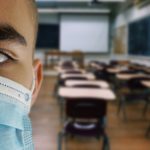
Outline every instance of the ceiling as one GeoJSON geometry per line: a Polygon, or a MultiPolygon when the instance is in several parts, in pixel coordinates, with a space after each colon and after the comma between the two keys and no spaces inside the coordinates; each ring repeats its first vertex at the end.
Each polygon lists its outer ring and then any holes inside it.
{"type": "Polygon", "coordinates": [[[72,9],[72,10],[74,9],[83,10],[87,9],[91,11],[98,10],[102,10],[106,9],[111,11],[115,11],[120,4],[125,3],[126,0],[36,0],[37,2],[38,9],[43,10],[47,10],[49,9],[54,10],[63,9],[67,10],[68,9],[72,9]]]}

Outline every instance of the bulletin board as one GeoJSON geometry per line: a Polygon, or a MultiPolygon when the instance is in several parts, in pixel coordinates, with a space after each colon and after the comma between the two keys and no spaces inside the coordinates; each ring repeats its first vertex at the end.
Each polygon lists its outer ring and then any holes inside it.
{"type": "Polygon", "coordinates": [[[118,27],[115,31],[114,42],[114,54],[125,54],[126,52],[127,47],[126,49],[126,47],[127,43],[126,45],[127,35],[127,27],[125,26],[120,26],[122,27],[118,27]]]}

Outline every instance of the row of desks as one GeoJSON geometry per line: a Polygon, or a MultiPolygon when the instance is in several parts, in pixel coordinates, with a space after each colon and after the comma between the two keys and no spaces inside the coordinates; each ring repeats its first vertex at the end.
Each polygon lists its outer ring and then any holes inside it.
{"type": "MultiPolygon", "coordinates": [[[[100,98],[101,95],[101,98],[105,98],[105,95],[107,100],[109,96],[108,97],[107,92],[111,89],[105,89],[109,87],[109,83],[106,83],[106,81],[96,81],[94,75],[90,73],[86,73],[86,71],[85,70],[76,68],[74,71],[81,71],[81,74],[65,73],[66,70],[64,69],[57,68],[57,72],[58,71],[60,75],[61,74],[60,78],[63,79],[78,77],[83,77],[87,78],[88,81],[80,81],[82,80],[76,81],[67,81],[66,84],[67,87],[61,87],[59,91],[59,95],[63,97],[76,96],[83,96],[81,97],[88,95],[89,97],[91,93],[92,97],[93,97],[93,93],[94,95],[95,93],[95,97],[100,98]],[[105,88],[104,90],[100,89],[90,89],[90,91],[88,87],[88,89],[83,89],[83,88],[79,90],[78,89],[68,88],[68,86],[70,87],[74,85],[75,83],[82,84],[87,84],[98,85],[105,88]],[[102,91],[97,94],[96,94],[99,91],[97,90],[102,91]],[[100,93],[104,93],[102,94],[98,94],[100,93]],[[105,92],[106,90],[106,94],[105,92]],[[94,92],[95,91],[97,92],[94,92]]],[[[110,73],[116,74],[115,75],[118,80],[128,80],[133,78],[146,77],[150,77],[150,76],[142,73],[131,73],[133,74],[127,73],[120,73],[121,71],[126,70],[127,70],[127,67],[126,66],[122,67],[113,67],[107,68],[107,71],[110,73]]],[[[141,82],[141,84],[148,88],[150,88],[150,80],[144,80],[144,78],[141,82]]],[[[112,96],[114,94],[109,94],[113,97],[112,98],[113,100],[115,96],[112,96]]],[[[67,71],[71,71],[69,72],[73,71],[71,69],[67,71]]]]}
{"type": "MultiPolygon", "coordinates": [[[[134,74],[122,73],[118,73],[117,75],[116,73],[116,78],[119,80],[128,80],[134,78],[141,78],[139,77],[143,78],[141,77],[145,78],[143,77],[147,78],[145,77],[150,77],[149,75],[142,74],[138,73],[140,74],[136,73],[134,74]]],[[[88,79],[89,80],[95,80],[95,76],[91,73],[76,74],[70,73],[72,74],[65,74],[65,73],[61,75],[62,80],[63,79],[67,78],[71,77],[69,78],[74,77],[84,77],[88,79]]]]}
{"type": "MultiPolygon", "coordinates": [[[[78,69],[74,69],[77,71],[81,71],[82,72],[81,74],[65,73],[65,71],[57,68],[60,72],[59,71],[60,77],[60,79],[64,80],[68,78],[70,78],[69,80],[66,80],[65,85],[65,87],[59,87],[58,93],[60,97],[66,98],[95,98],[101,100],[115,100],[116,97],[114,93],[110,88],[110,84],[105,81],[99,81],[95,80],[95,76],[91,73],[86,73],[86,71],[82,69],[83,70],[78,69]],[[71,80],[71,78],[79,78],[80,77],[84,77],[88,80],[71,80]],[[83,86],[81,89],[80,87],[76,88],[72,87],[77,85],[85,85],[84,89],[83,86]],[[91,88],[85,86],[88,86],[88,85],[95,86],[100,87],[98,88],[91,88]]],[[[72,70],[67,70],[70,71],[72,70]]]]}
{"type": "MultiPolygon", "coordinates": [[[[74,70],[70,69],[66,70],[67,69],[63,69],[57,68],[57,69],[60,79],[65,80],[64,85],[59,87],[58,91],[58,95],[65,100],[69,100],[69,102],[72,100],[90,99],[88,98],[95,99],[101,101],[110,102],[116,100],[118,95],[119,94],[115,93],[116,91],[111,88],[111,83],[108,82],[103,80],[97,80],[94,74],[90,73],[87,73],[86,70],[75,68],[74,70]],[[87,79],[85,80],[71,80],[71,78],[78,78],[80,77],[84,77],[87,79]],[[73,71],[78,71],[82,73],[80,74],[74,74],[73,71]],[[84,87],[74,87],[78,85],[84,85],[84,87]],[[92,88],[88,87],[88,85],[92,86],[98,86],[94,88],[92,88]]],[[[139,81],[140,83],[148,89],[150,89],[150,79],[148,80],[143,78],[150,78],[150,75],[142,73],[143,72],[128,73],[128,68],[129,67],[125,66],[118,67],[109,67],[104,70],[108,72],[108,73],[113,74],[113,78],[114,76],[118,81],[122,81],[125,82],[131,79],[135,78],[139,78],[143,79],[139,81]]],[[[103,67],[99,66],[95,66],[98,71],[103,71],[103,67]]]]}

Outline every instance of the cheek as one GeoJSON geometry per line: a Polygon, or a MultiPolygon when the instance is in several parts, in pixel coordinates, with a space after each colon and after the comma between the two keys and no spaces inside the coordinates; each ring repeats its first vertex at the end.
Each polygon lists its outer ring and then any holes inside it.
{"type": "Polygon", "coordinates": [[[0,69],[0,76],[2,76],[10,79],[16,82],[21,84],[27,88],[29,89],[31,88],[31,84],[33,79],[33,71],[32,64],[30,63],[26,63],[24,64],[18,64],[11,66],[6,67],[2,69],[0,69]]]}

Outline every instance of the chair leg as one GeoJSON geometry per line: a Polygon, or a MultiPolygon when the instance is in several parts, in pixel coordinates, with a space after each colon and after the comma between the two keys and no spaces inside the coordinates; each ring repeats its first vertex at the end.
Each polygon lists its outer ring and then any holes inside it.
{"type": "Polygon", "coordinates": [[[117,112],[118,116],[122,108],[123,113],[124,121],[127,121],[126,109],[125,105],[126,106],[124,98],[120,99],[122,100],[119,100],[118,108],[117,112]]]}
{"type": "Polygon", "coordinates": [[[149,100],[146,100],[146,101],[143,111],[143,116],[145,116],[149,106],[149,102],[150,104],[149,100]]]}
{"type": "Polygon", "coordinates": [[[64,99],[61,99],[60,102],[60,123],[63,123],[65,120],[65,112],[64,114],[65,107],[65,103],[64,99]]]}
{"type": "Polygon", "coordinates": [[[64,132],[60,132],[58,135],[58,141],[57,146],[58,144],[58,150],[62,150],[63,140],[64,135],[65,137],[65,133],[64,132]]]}
{"type": "Polygon", "coordinates": [[[108,135],[104,135],[103,139],[103,143],[102,150],[110,150],[110,146],[109,139],[107,136],[108,135]]]}
{"type": "Polygon", "coordinates": [[[106,126],[107,124],[107,118],[105,117],[104,116],[101,123],[105,129],[106,126]]]}
{"type": "Polygon", "coordinates": [[[119,100],[118,105],[117,115],[121,114],[120,113],[121,107],[121,100],[119,100]]]}
{"type": "Polygon", "coordinates": [[[57,78],[58,81],[55,83],[53,94],[54,97],[58,98],[58,92],[57,94],[59,85],[59,79],[57,78]]]}
{"type": "Polygon", "coordinates": [[[149,126],[146,132],[146,137],[148,138],[150,134],[150,126],[149,126]]]}
{"type": "Polygon", "coordinates": [[[122,105],[123,113],[124,121],[127,121],[126,108],[125,100],[123,100],[122,105]]]}
{"type": "Polygon", "coordinates": [[[58,145],[57,143],[58,147],[58,150],[62,150],[62,142],[63,134],[60,132],[58,136],[58,145]]]}

